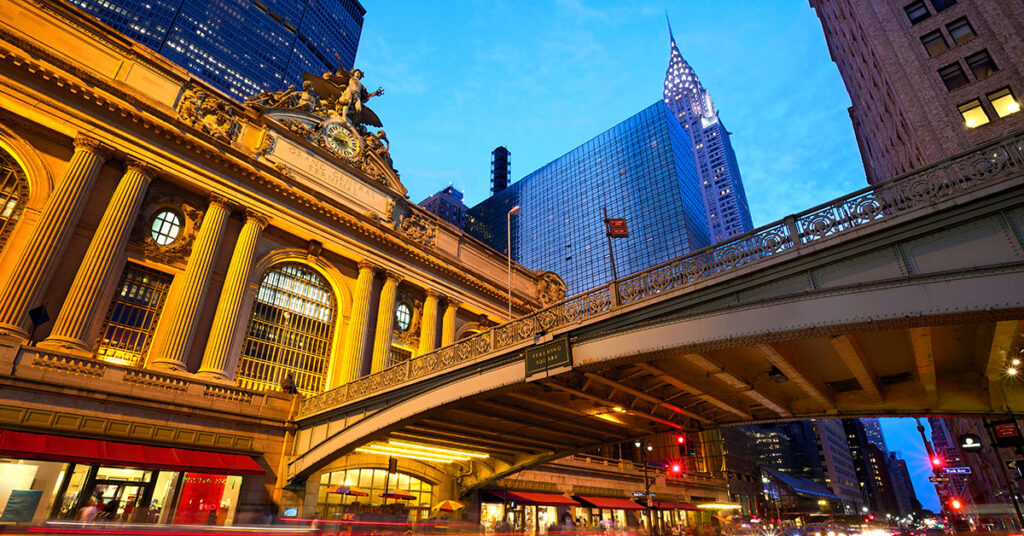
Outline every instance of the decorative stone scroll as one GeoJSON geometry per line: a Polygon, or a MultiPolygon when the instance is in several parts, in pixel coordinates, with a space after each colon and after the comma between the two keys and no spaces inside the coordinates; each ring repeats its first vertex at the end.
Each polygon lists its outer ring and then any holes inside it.
{"type": "Polygon", "coordinates": [[[184,90],[176,106],[176,111],[179,118],[191,127],[224,142],[231,143],[237,140],[241,127],[232,107],[227,101],[216,98],[199,87],[191,87],[184,90]]]}

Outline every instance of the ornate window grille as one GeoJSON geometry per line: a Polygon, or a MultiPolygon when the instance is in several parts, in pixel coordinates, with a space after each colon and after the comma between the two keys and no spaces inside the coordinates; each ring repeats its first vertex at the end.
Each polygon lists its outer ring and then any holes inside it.
{"type": "Polygon", "coordinates": [[[258,390],[277,390],[283,379],[290,373],[299,392],[308,395],[323,392],[325,385],[325,377],[334,336],[333,329],[337,312],[335,298],[326,281],[316,272],[301,264],[283,264],[272,267],[264,274],[254,302],[252,316],[236,374],[239,387],[258,390]]]}
{"type": "Polygon", "coordinates": [[[99,359],[130,366],[141,366],[146,354],[169,288],[172,280],[171,276],[128,262],[123,273],[116,293],[107,314],[96,348],[96,354],[99,359]]]}
{"type": "Polygon", "coordinates": [[[23,211],[28,195],[28,185],[27,180],[19,165],[5,152],[0,149],[0,250],[1,252],[12,230],[23,211]]]}

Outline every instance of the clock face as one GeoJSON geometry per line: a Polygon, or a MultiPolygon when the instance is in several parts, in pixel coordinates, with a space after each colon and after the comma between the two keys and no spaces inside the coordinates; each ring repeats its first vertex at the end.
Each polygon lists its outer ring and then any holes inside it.
{"type": "Polygon", "coordinates": [[[359,143],[355,133],[341,124],[337,123],[326,125],[323,132],[323,138],[327,145],[338,155],[347,158],[352,158],[359,152],[359,143]]]}

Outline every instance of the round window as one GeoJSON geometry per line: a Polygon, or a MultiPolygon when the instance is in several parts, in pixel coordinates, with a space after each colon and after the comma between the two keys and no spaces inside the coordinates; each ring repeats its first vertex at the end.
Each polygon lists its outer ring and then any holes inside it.
{"type": "Polygon", "coordinates": [[[404,331],[408,330],[411,324],[411,320],[412,316],[410,308],[406,303],[402,302],[397,305],[395,313],[395,321],[400,331],[404,331]]]}
{"type": "Polygon", "coordinates": [[[181,219],[176,213],[169,210],[162,210],[156,214],[151,226],[151,236],[158,245],[168,245],[178,238],[180,234],[182,223],[181,219]]]}

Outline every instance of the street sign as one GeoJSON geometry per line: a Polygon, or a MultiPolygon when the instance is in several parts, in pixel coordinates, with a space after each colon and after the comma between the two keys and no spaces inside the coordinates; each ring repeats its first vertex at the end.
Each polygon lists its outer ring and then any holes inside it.
{"type": "Polygon", "coordinates": [[[525,357],[526,377],[537,373],[564,366],[571,366],[571,354],[567,337],[562,337],[533,348],[529,348],[525,350],[525,357]]]}
{"type": "Polygon", "coordinates": [[[948,467],[943,469],[943,472],[947,474],[971,474],[971,467],[948,467]]]}
{"type": "Polygon", "coordinates": [[[934,483],[946,483],[950,482],[950,478],[949,477],[945,477],[931,476],[928,480],[934,483]]]}
{"type": "Polygon", "coordinates": [[[1021,435],[1015,419],[1004,419],[1006,420],[992,421],[990,424],[996,439],[996,445],[1000,447],[1013,447],[1024,446],[1024,440],[1021,435]]]}
{"type": "Polygon", "coordinates": [[[613,238],[623,238],[628,237],[628,230],[626,220],[623,218],[610,218],[605,220],[607,227],[607,236],[613,238]]]}
{"type": "Polygon", "coordinates": [[[962,450],[966,452],[979,452],[983,447],[980,436],[970,433],[959,436],[959,445],[962,450]]]}

